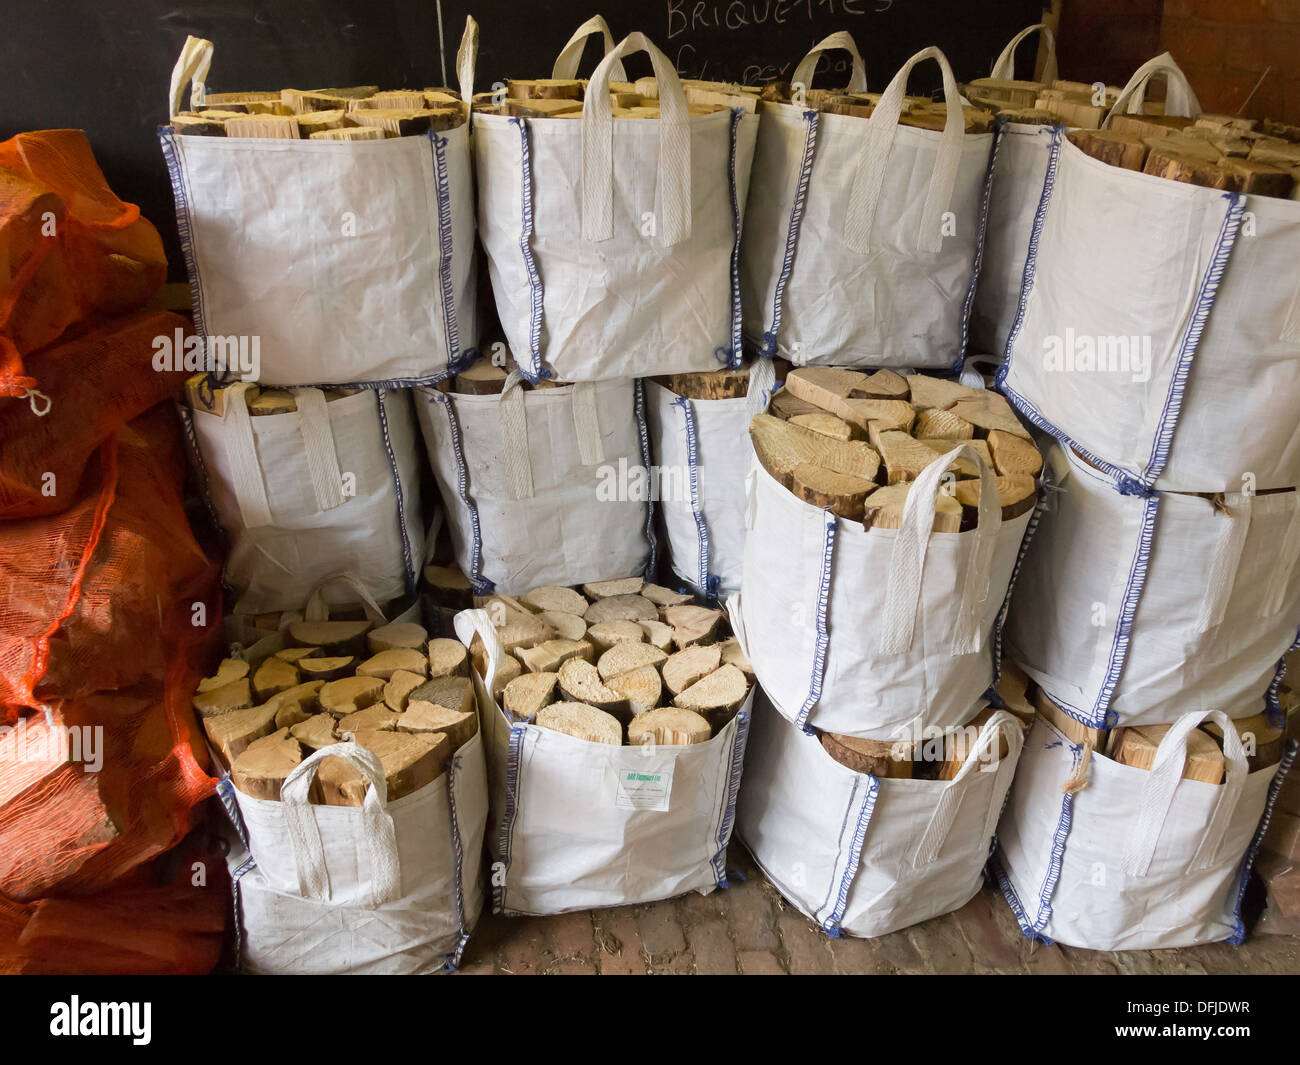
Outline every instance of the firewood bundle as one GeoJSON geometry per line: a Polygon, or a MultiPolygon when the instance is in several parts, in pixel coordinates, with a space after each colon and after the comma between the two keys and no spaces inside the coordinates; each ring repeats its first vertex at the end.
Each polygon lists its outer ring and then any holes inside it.
{"type": "MultiPolygon", "coordinates": [[[[448,758],[477,733],[478,722],[465,647],[453,639],[429,639],[424,627],[406,621],[377,626],[365,620],[291,621],[284,630],[288,646],[254,665],[244,659],[226,658],[213,676],[201,681],[192,702],[216,754],[240,792],[261,799],[278,799],[285,778],[309,753],[349,739],[378,755],[386,776],[389,801],[403,797],[441,776],[448,758]]],[[[325,759],[312,786],[311,801],[324,805],[361,806],[368,784],[360,772],[339,760],[325,759]]]]}
{"type": "MultiPolygon", "coordinates": [[[[823,89],[807,89],[796,96],[787,82],[768,83],[762,90],[759,99],[764,102],[798,105],[811,110],[857,118],[870,118],[881,97],[881,93],[823,89]]],[[[909,95],[904,97],[898,124],[935,131],[943,131],[947,118],[947,104],[926,97],[909,95]]],[[[973,106],[963,106],[966,133],[987,133],[991,131],[994,117],[988,110],[973,106]]]]}
{"type": "MultiPolygon", "coordinates": [[[[246,390],[245,397],[250,416],[258,417],[294,412],[298,409],[294,389],[255,386],[246,390]]],[[[185,401],[192,410],[202,411],[220,416],[224,414],[229,385],[213,385],[207,374],[195,374],[186,381],[185,401]]],[[[359,393],[362,389],[353,387],[323,389],[327,403],[359,393]]]]}
{"type": "MultiPolygon", "coordinates": [[[[433,386],[441,392],[463,395],[498,395],[502,393],[507,377],[519,367],[509,353],[499,357],[479,356],[466,368],[433,386]]],[[[534,383],[523,379],[522,386],[526,391],[537,389],[558,387],[570,383],[552,378],[542,378],[534,383]]],[[[485,345],[489,350],[494,346],[490,343],[485,345]]]]}
{"type": "MultiPolygon", "coordinates": [[[[635,577],[584,584],[580,589],[552,586],[538,587],[519,597],[492,595],[476,600],[487,612],[506,654],[497,667],[492,691],[510,717],[597,743],[677,746],[706,742],[721,731],[743,705],[753,684],[752,668],[730,632],[724,612],[695,604],[689,596],[635,577]]],[[[473,649],[476,668],[485,676],[487,664],[482,643],[476,639],[473,649]]]]}
{"type": "MultiPolygon", "coordinates": [[[[755,416],[749,430],[757,456],[767,472],[802,500],[869,527],[899,528],[910,483],[939,456],[964,443],[973,447],[992,472],[1004,520],[1022,515],[1035,506],[1042,460],[1028,433],[1000,394],[918,374],[905,377],[885,369],[871,374],[851,370],[807,367],[790,372],[783,389],[772,398],[768,413],[755,416]]],[[[955,533],[975,526],[980,489],[979,470],[967,459],[959,459],[936,507],[934,530],[955,533]]]]}
{"type": "Polygon", "coordinates": [[[350,141],[383,139],[452,129],[466,122],[467,111],[456,90],[447,88],[382,91],[375,85],[331,89],[220,93],[209,94],[193,110],[179,112],[172,120],[172,128],[185,135],[350,141]]]}
{"type": "MultiPolygon", "coordinates": [[[[1121,88],[1106,85],[1100,92],[1090,83],[1055,79],[1051,83],[1002,78],[987,77],[976,79],[963,87],[963,91],[972,104],[993,116],[1005,116],[1007,121],[1030,125],[1043,125],[1061,121],[1072,127],[1097,129],[1121,93],[1121,88]]],[[[1148,103],[1147,107],[1154,110],[1157,105],[1148,103]]]]}
{"type": "MultiPolygon", "coordinates": [[[[588,83],[587,79],[510,79],[503,95],[498,91],[475,94],[472,102],[473,110],[479,113],[532,118],[577,118],[581,116],[588,83]]],[[[685,92],[690,114],[696,116],[737,108],[749,113],[756,112],[760,89],[755,87],[720,82],[683,80],[681,84],[685,92]]],[[[658,85],[656,78],[648,77],[632,82],[610,81],[609,91],[613,118],[660,118],[658,85]]]]}

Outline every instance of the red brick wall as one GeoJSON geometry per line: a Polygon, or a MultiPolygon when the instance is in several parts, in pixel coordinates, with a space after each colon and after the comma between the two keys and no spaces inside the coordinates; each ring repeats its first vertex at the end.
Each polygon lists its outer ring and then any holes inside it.
{"type": "Polygon", "coordinates": [[[1170,52],[1189,77],[1204,111],[1235,114],[1267,69],[1271,67],[1243,113],[1250,118],[1270,118],[1300,124],[1300,0],[1165,0],[1161,33],[1162,47],[1170,52]]]}
{"type": "Polygon", "coordinates": [[[1064,0],[1060,10],[1057,47],[1061,78],[1091,83],[1100,80],[1109,84],[1124,85],[1137,67],[1161,51],[1160,38],[1162,0],[1064,0]]]}

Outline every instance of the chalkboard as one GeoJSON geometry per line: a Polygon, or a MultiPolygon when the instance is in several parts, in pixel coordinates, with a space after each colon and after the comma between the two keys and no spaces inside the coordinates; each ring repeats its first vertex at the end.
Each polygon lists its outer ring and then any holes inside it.
{"type": "MultiPolygon", "coordinates": [[[[388,87],[422,87],[455,81],[455,54],[467,12],[480,23],[479,90],[508,77],[548,77],[553,59],[574,29],[594,11],[591,0],[379,0],[363,4],[329,0],[182,2],[158,0],[61,0],[57,3],[28,3],[9,13],[0,42],[0,140],[25,129],[84,128],[115,193],[139,205],[163,235],[174,281],[183,279],[170,188],[155,130],[165,120],[169,74],[187,34],[208,38],[217,46],[207,86],[211,92],[370,83],[388,87]]],[[[928,44],[942,47],[960,80],[985,75],[997,53],[1017,29],[1036,20],[1041,0],[659,0],[655,3],[607,5],[600,9],[618,38],[638,28],[665,50],[683,76],[760,83],[788,78],[798,60],[814,42],[838,28],[852,32],[865,58],[870,88],[880,90],[908,56],[928,44]]],[[[843,83],[848,62],[840,55],[825,59],[819,73],[825,84],[843,83]]],[[[937,69],[931,64],[912,79],[917,92],[938,87],[937,69]]],[[[629,76],[651,73],[644,56],[629,60],[629,76]]],[[[582,72],[590,71],[599,50],[592,42],[582,72]]],[[[1025,47],[1020,69],[1032,63],[1032,47],[1025,47]]]]}

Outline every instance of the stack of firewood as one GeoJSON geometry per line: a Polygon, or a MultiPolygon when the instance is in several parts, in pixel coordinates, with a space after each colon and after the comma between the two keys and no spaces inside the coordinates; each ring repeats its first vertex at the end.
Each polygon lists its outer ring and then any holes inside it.
{"type": "Polygon", "coordinates": [[[1099,86],[1083,82],[1056,80],[1050,83],[988,77],[974,80],[963,87],[963,91],[972,104],[994,116],[1003,115],[1007,121],[1030,125],[1042,125],[1061,121],[1072,127],[1097,129],[1123,90],[1114,86],[1099,86]]]}
{"type": "MultiPolygon", "coordinates": [[[[492,594],[476,602],[487,611],[506,654],[497,664],[492,693],[514,719],[565,733],[587,741],[615,745],[681,745],[705,742],[718,733],[744,704],[754,681],[751,667],[729,630],[724,612],[695,604],[690,597],[636,577],[585,584],[580,589],[542,586],[519,597],[492,594]]],[[[476,668],[485,675],[488,662],[480,640],[473,645],[476,668]]]]}
{"type": "Polygon", "coordinates": [[[467,121],[466,109],[457,92],[450,88],[380,91],[376,85],[344,88],[208,94],[193,110],[178,113],[171,122],[176,132],[189,135],[354,141],[383,139],[452,129],[467,121]]]}
{"type": "MultiPolygon", "coordinates": [[[[588,82],[584,79],[510,79],[503,91],[476,93],[472,102],[473,110],[480,113],[532,118],[576,118],[581,116],[588,82]]],[[[756,87],[717,82],[682,80],[690,115],[703,115],[736,108],[752,113],[756,110],[760,90],[756,87]]],[[[609,88],[613,118],[660,118],[657,80],[650,76],[634,82],[610,82],[609,88]]]]}
{"type": "MultiPolygon", "coordinates": [[[[1035,505],[1043,459],[1001,394],[923,375],[903,376],[884,369],[871,374],[849,370],[807,367],[792,371],[765,413],[754,417],[749,431],[758,457],[766,471],[802,500],[868,526],[898,529],[911,483],[932,461],[963,443],[972,447],[995,474],[995,485],[1004,520],[1022,515],[1035,505]]],[[[934,529],[941,532],[960,532],[975,525],[980,489],[979,472],[973,462],[959,458],[937,502],[934,529]]]]}
{"type": "MultiPolygon", "coordinates": [[[[826,113],[859,118],[870,118],[881,98],[881,93],[838,90],[807,89],[795,94],[788,83],[776,82],[763,87],[759,99],[764,102],[791,104],[826,113]]],[[[946,103],[919,96],[904,96],[898,124],[936,131],[944,129],[947,117],[946,103]]],[[[983,108],[964,105],[965,133],[988,133],[992,130],[994,116],[983,108]]]]}
{"type": "MultiPolygon", "coordinates": [[[[311,752],[350,739],[375,753],[383,766],[390,800],[401,798],[439,777],[448,758],[476,733],[478,725],[466,650],[457,640],[432,639],[418,623],[396,622],[377,627],[365,620],[292,621],[283,629],[288,645],[254,666],[244,659],[226,658],[214,675],[202,681],[192,702],[214,751],[240,792],[256,798],[277,799],[286,776],[311,752]]],[[[360,773],[342,760],[324,759],[312,788],[311,801],[326,805],[360,806],[369,784],[360,773]]]]}

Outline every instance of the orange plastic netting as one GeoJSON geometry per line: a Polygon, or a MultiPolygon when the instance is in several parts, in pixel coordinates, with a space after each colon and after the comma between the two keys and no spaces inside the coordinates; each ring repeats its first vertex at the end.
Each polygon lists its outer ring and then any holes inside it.
{"type": "Polygon", "coordinates": [[[107,185],[83,131],[55,130],[20,134],[0,144],[0,396],[20,396],[39,385],[39,378],[24,362],[24,356],[58,339],[71,325],[92,314],[120,315],[144,306],[165,281],[166,264],[158,231],[140,215],[138,207],[119,200],[107,185]]]}

